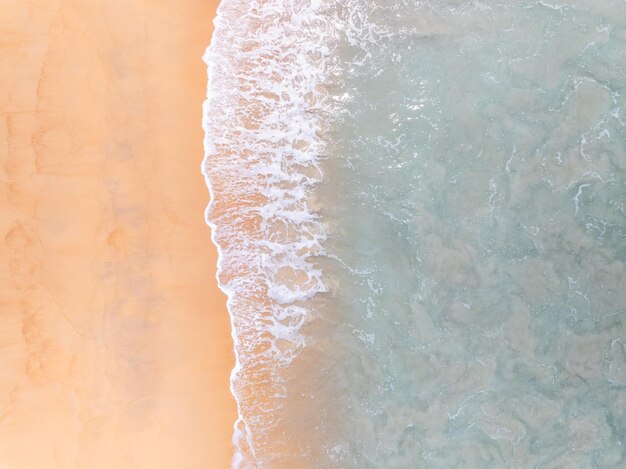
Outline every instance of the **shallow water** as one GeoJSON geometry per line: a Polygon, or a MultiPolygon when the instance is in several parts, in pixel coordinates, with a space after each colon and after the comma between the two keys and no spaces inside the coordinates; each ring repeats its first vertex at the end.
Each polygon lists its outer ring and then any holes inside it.
{"type": "MultiPolygon", "coordinates": [[[[617,0],[542,2],[367,0],[305,2],[268,1],[246,11],[273,32],[271,48],[259,34],[252,50],[282,67],[279,98],[267,105],[282,124],[259,118],[260,129],[272,128],[274,139],[257,138],[254,150],[240,132],[219,135],[233,153],[226,171],[222,152],[208,150],[207,173],[214,189],[227,171],[242,179],[243,161],[253,158],[259,170],[250,177],[272,195],[245,205],[262,220],[253,247],[235,220],[242,213],[239,201],[228,218],[215,209],[208,214],[223,250],[220,276],[229,293],[236,336],[263,338],[288,355],[239,346],[240,367],[232,377],[242,417],[235,440],[241,450],[235,463],[237,467],[426,468],[623,467],[626,430],[626,220],[626,141],[624,99],[626,84],[626,2],[617,0]],[[245,373],[246,367],[265,370],[263,378],[273,390],[271,407],[261,412],[241,389],[253,394],[262,387],[245,373]],[[265,299],[238,307],[237,298],[250,297],[253,276],[268,288],[256,290],[265,299]],[[256,271],[227,271],[245,251],[248,265],[262,259],[256,271]],[[276,262],[310,274],[277,275],[276,262]],[[281,179],[265,178],[270,167],[281,167],[281,179]],[[297,210],[275,210],[298,200],[297,210]]],[[[257,79],[269,70],[267,61],[237,73],[256,83],[244,104],[258,103],[261,89],[275,89],[275,83],[257,79]]],[[[210,64],[224,57],[226,31],[218,25],[210,64]]],[[[229,122],[222,116],[205,125],[211,143],[229,122]]],[[[216,205],[234,195],[233,186],[216,191],[216,205]]],[[[242,109],[240,89],[230,88],[232,109],[242,109]]],[[[225,24],[234,1],[224,0],[221,15],[225,24]]],[[[222,96],[214,79],[209,91],[222,96]]],[[[248,28],[237,31],[245,39],[248,28]]]]}

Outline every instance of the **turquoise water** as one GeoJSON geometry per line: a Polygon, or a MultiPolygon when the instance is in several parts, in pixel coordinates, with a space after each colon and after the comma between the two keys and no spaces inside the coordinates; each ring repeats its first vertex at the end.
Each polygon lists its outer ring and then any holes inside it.
{"type": "Polygon", "coordinates": [[[207,109],[217,102],[231,112],[205,118],[208,147],[205,170],[216,199],[207,215],[221,249],[220,280],[229,295],[235,336],[253,345],[238,344],[238,365],[233,375],[233,391],[240,404],[234,467],[399,468],[560,468],[625,467],[626,407],[626,109],[626,2],[620,0],[576,1],[349,0],[238,2],[224,0],[214,42],[206,58],[212,74],[207,109]],[[260,115],[253,130],[237,131],[249,118],[260,115]]]}

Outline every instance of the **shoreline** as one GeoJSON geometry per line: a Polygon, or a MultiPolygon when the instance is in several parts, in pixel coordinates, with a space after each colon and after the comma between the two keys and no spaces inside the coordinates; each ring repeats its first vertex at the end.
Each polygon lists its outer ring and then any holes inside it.
{"type": "MultiPolygon", "coordinates": [[[[319,128],[317,118],[307,112],[307,108],[322,101],[318,86],[325,73],[316,57],[310,57],[306,52],[323,46],[324,40],[315,32],[300,36],[299,22],[321,24],[319,12],[313,5],[298,5],[278,19],[272,12],[281,6],[268,3],[268,16],[241,2],[223,3],[211,46],[204,55],[210,77],[204,114],[205,146],[204,174],[213,199],[206,217],[213,230],[212,240],[219,248],[219,281],[227,295],[235,339],[236,365],[231,376],[231,387],[239,408],[239,416],[233,438],[235,449],[233,467],[241,468],[266,464],[277,464],[281,467],[308,467],[311,455],[311,434],[301,426],[292,424],[308,413],[308,402],[300,409],[294,404],[303,391],[292,377],[303,369],[290,367],[304,349],[307,338],[301,330],[311,316],[306,303],[318,293],[327,291],[312,258],[322,252],[327,230],[310,205],[316,205],[313,192],[321,174],[319,152],[323,142],[316,132],[319,128]],[[218,113],[206,113],[209,107],[223,110],[218,113]]],[[[309,428],[316,428],[312,420],[309,428]]]]}
{"type": "Polygon", "coordinates": [[[201,58],[209,44],[217,1],[147,2],[97,1],[72,5],[60,0],[42,6],[11,0],[1,14],[0,30],[7,41],[0,55],[2,115],[0,140],[4,177],[0,210],[4,242],[0,251],[3,313],[0,354],[5,365],[0,381],[0,407],[4,410],[0,431],[0,467],[22,468],[113,467],[231,467],[231,439],[237,414],[228,379],[235,360],[226,298],[215,281],[217,253],[203,215],[210,198],[199,166],[203,160],[202,104],[206,96],[206,68],[201,58]]]}

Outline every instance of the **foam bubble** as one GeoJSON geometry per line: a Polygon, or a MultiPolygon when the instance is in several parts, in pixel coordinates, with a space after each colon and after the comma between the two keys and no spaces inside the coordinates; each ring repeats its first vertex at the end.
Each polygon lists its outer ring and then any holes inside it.
{"type": "Polygon", "coordinates": [[[204,104],[205,158],[202,167],[212,197],[205,216],[219,251],[218,282],[228,296],[235,346],[236,364],[231,377],[231,389],[238,403],[239,416],[233,439],[236,449],[232,467],[256,467],[269,453],[281,451],[268,443],[267,437],[278,424],[275,410],[280,408],[286,393],[281,371],[291,363],[305,344],[305,338],[300,330],[310,312],[305,302],[325,289],[322,272],[313,265],[310,256],[323,254],[326,227],[315,212],[313,192],[321,177],[320,156],[323,152],[322,117],[327,97],[320,86],[328,72],[328,57],[332,50],[332,38],[322,2],[275,0],[264,1],[224,0],[219,8],[212,42],[204,57],[208,67],[209,81],[207,99],[204,104]]]}

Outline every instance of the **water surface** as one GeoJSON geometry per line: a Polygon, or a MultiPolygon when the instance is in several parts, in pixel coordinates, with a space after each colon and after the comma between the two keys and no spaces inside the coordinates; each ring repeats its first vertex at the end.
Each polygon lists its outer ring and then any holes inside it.
{"type": "MultiPolygon", "coordinates": [[[[542,2],[522,0],[512,2],[433,0],[271,1],[240,6],[246,28],[228,17],[236,0],[225,0],[209,62],[215,70],[238,77],[227,104],[250,120],[250,105],[265,112],[254,128],[239,132],[225,116],[209,118],[208,141],[228,145],[231,159],[209,146],[207,172],[215,188],[227,170],[237,182],[248,178],[261,196],[245,205],[251,220],[260,219],[253,241],[243,235],[241,203],[228,218],[215,209],[242,186],[223,187],[208,218],[216,225],[216,240],[224,247],[220,277],[229,291],[236,336],[255,337],[255,347],[238,346],[241,367],[233,374],[233,386],[241,405],[238,467],[403,468],[500,468],[623,467],[626,429],[626,273],[625,174],[626,3],[618,0],[542,2]],[[245,397],[260,387],[247,370],[261,371],[272,392],[268,408],[245,397]],[[229,271],[244,251],[259,269],[229,271]],[[265,300],[238,305],[237,298],[249,297],[253,282],[265,300]],[[241,38],[241,49],[226,49],[225,41],[237,32],[241,38]],[[266,340],[269,348],[254,348],[266,340]]],[[[218,78],[209,90],[222,97],[218,78]]]]}

